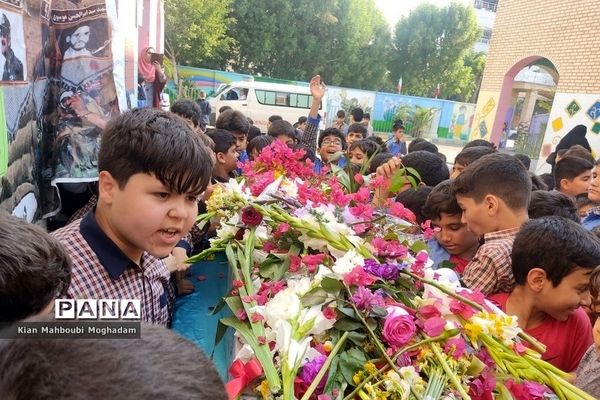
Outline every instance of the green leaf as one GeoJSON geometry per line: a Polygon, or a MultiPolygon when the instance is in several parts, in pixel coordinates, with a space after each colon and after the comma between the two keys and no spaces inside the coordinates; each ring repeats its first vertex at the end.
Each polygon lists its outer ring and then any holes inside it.
{"type": "Polygon", "coordinates": [[[406,172],[404,168],[401,168],[393,174],[390,180],[389,191],[391,193],[397,193],[407,181],[406,178],[406,172]]]}
{"type": "Polygon", "coordinates": [[[308,292],[301,298],[301,302],[304,307],[310,307],[324,303],[328,297],[328,292],[319,287],[313,289],[308,292]]]}
{"type": "Polygon", "coordinates": [[[427,244],[423,241],[418,241],[414,243],[413,243],[410,248],[412,252],[417,253],[420,251],[424,250],[427,251],[428,249],[427,244]]]}
{"type": "Polygon", "coordinates": [[[365,326],[360,322],[358,322],[349,318],[345,317],[344,318],[337,320],[334,325],[335,328],[344,331],[352,331],[363,328],[365,326]]]}
{"type": "Polygon", "coordinates": [[[338,280],[330,277],[324,277],[321,282],[321,286],[326,292],[334,294],[339,292],[343,287],[342,283],[338,280]]]}
{"type": "Polygon", "coordinates": [[[221,298],[220,298],[218,302],[213,308],[209,315],[215,315],[219,313],[224,307],[226,303],[225,299],[227,298],[223,297],[221,298]]]}
{"type": "Polygon", "coordinates": [[[365,334],[357,332],[349,332],[348,339],[349,340],[355,344],[359,346],[363,346],[364,343],[363,343],[367,336],[365,334]]]}
{"type": "Polygon", "coordinates": [[[363,353],[358,350],[354,348],[346,352],[340,354],[339,365],[340,370],[346,382],[353,386],[355,386],[352,379],[354,374],[358,371],[363,369],[366,362],[366,358],[363,353]]]}
{"type": "Polygon", "coordinates": [[[386,317],[388,313],[386,309],[382,307],[375,307],[371,310],[370,314],[375,317],[378,317],[382,318],[386,317]]]}
{"type": "Polygon", "coordinates": [[[444,268],[453,269],[456,267],[455,263],[452,262],[448,260],[444,260],[439,264],[439,268],[444,268]]]}
{"type": "Polygon", "coordinates": [[[260,264],[259,268],[259,272],[260,276],[264,278],[268,278],[275,281],[280,280],[284,275],[289,265],[289,257],[286,256],[282,257],[277,256],[273,254],[269,254],[264,262],[260,264]],[[287,259],[287,265],[285,264],[287,259]]]}
{"type": "Polygon", "coordinates": [[[353,308],[342,307],[338,307],[337,310],[354,320],[358,320],[357,316],[353,308]]]}
{"type": "Polygon", "coordinates": [[[218,321],[215,337],[213,350],[211,354],[211,359],[213,355],[216,347],[221,341],[226,333],[228,328],[228,326],[224,324],[220,321],[218,321]]]}
{"type": "Polygon", "coordinates": [[[234,313],[238,312],[240,310],[244,309],[244,307],[241,300],[239,296],[232,296],[225,298],[225,302],[229,307],[232,311],[234,313]]]}

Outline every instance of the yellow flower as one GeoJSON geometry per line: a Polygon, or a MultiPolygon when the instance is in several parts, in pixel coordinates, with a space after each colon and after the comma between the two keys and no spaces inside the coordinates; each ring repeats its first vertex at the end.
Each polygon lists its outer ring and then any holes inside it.
{"type": "Polygon", "coordinates": [[[268,400],[270,397],[270,392],[268,382],[267,380],[263,380],[259,386],[258,385],[257,390],[261,393],[263,400],[268,400]]]}
{"type": "Polygon", "coordinates": [[[328,353],[330,353],[334,347],[331,341],[326,341],[323,345],[323,349],[328,353]]]}
{"type": "Polygon", "coordinates": [[[370,374],[376,374],[378,370],[376,366],[371,362],[367,362],[364,366],[365,370],[370,374]]]}
{"type": "Polygon", "coordinates": [[[353,381],[356,385],[360,384],[363,378],[364,378],[364,374],[361,370],[353,375],[353,381]]]}
{"type": "Polygon", "coordinates": [[[468,336],[472,342],[476,342],[479,336],[483,331],[481,326],[476,324],[468,323],[467,322],[464,326],[466,332],[468,336]]]}

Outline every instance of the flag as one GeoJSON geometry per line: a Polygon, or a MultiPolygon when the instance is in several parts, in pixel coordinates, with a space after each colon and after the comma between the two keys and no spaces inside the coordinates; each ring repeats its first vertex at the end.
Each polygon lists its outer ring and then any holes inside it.
{"type": "Polygon", "coordinates": [[[440,93],[440,84],[438,83],[435,90],[434,97],[437,98],[439,97],[440,93]]]}
{"type": "Polygon", "coordinates": [[[401,76],[398,82],[397,89],[398,94],[402,93],[401,92],[402,86],[403,81],[402,83],[402,78],[401,76]]]}

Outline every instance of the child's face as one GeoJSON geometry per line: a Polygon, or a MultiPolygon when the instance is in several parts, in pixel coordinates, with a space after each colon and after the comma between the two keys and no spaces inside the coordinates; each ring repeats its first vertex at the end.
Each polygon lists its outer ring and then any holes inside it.
{"type": "Polygon", "coordinates": [[[234,171],[237,167],[237,163],[239,156],[238,152],[235,145],[230,147],[227,153],[217,153],[217,159],[222,165],[224,170],[228,173],[234,171]]]}
{"type": "Polygon", "coordinates": [[[368,159],[367,155],[360,149],[358,147],[349,151],[348,157],[349,157],[351,165],[352,164],[361,166],[365,164],[368,159]]]}
{"type": "Polygon", "coordinates": [[[356,141],[363,139],[363,137],[361,133],[355,132],[348,132],[347,138],[346,138],[348,146],[349,146],[356,141]]]}
{"type": "Polygon", "coordinates": [[[327,163],[331,160],[333,155],[338,152],[342,151],[343,148],[342,141],[339,137],[335,136],[329,136],[324,138],[319,149],[319,154],[323,162],[327,163]]]}
{"type": "Polygon", "coordinates": [[[246,150],[247,142],[247,136],[244,134],[238,133],[234,133],[234,135],[236,139],[236,150],[239,152],[246,150]]]}
{"type": "Polygon", "coordinates": [[[594,207],[594,204],[587,204],[578,208],[578,212],[580,217],[583,218],[585,217],[590,209],[594,207]]]}
{"type": "Polygon", "coordinates": [[[452,215],[445,213],[441,213],[440,218],[432,219],[432,225],[440,229],[435,234],[435,238],[446,250],[450,255],[460,256],[470,251],[478,246],[478,238],[467,229],[467,225],[461,221],[462,217],[461,214],[452,215]]]}
{"type": "Polygon", "coordinates": [[[600,201],[600,164],[593,169],[591,182],[588,188],[588,198],[593,201],[600,201]]]}
{"type": "Polygon", "coordinates": [[[461,221],[467,225],[469,231],[479,237],[486,233],[491,232],[490,227],[490,218],[495,217],[489,215],[485,200],[478,203],[472,198],[457,194],[456,196],[458,205],[463,211],[461,221]]]}
{"type": "Polygon", "coordinates": [[[394,132],[395,138],[395,139],[399,141],[403,141],[405,139],[404,134],[404,129],[399,129],[394,132]]]}
{"type": "Polygon", "coordinates": [[[463,165],[457,162],[454,162],[452,172],[450,176],[451,179],[454,179],[460,175],[466,167],[466,166],[463,165]]]}
{"type": "Polygon", "coordinates": [[[566,321],[568,318],[577,308],[591,305],[591,296],[589,290],[589,280],[592,269],[577,268],[563,279],[555,288],[549,279],[544,279],[539,298],[536,302],[544,312],[559,321],[566,321]]]}
{"type": "Polygon", "coordinates": [[[131,176],[123,188],[119,188],[117,183],[107,171],[101,171],[99,179],[99,201],[105,205],[102,209],[107,211],[97,215],[98,220],[105,232],[127,256],[135,262],[139,262],[142,253],[146,251],[152,255],[161,258],[168,256],[178,242],[191,228],[197,215],[197,193],[178,194],[170,192],[167,187],[152,174],[138,173],[131,176]]]}
{"type": "Polygon", "coordinates": [[[592,170],[584,172],[576,177],[572,180],[565,179],[561,180],[561,187],[560,191],[565,194],[569,196],[574,197],[580,194],[587,192],[592,178],[592,170]]]}

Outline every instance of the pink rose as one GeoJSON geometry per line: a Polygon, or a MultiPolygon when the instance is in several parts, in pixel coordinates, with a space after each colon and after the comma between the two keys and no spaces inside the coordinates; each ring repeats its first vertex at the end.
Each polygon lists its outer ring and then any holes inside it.
{"type": "Polygon", "coordinates": [[[413,317],[406,312],[402,307],[387,307],[388,314],[384,322],[383,333],[383,338],[388,344],[394,348],[399,348],[410,342],[416,334],[416,326],[413,317]]]}

